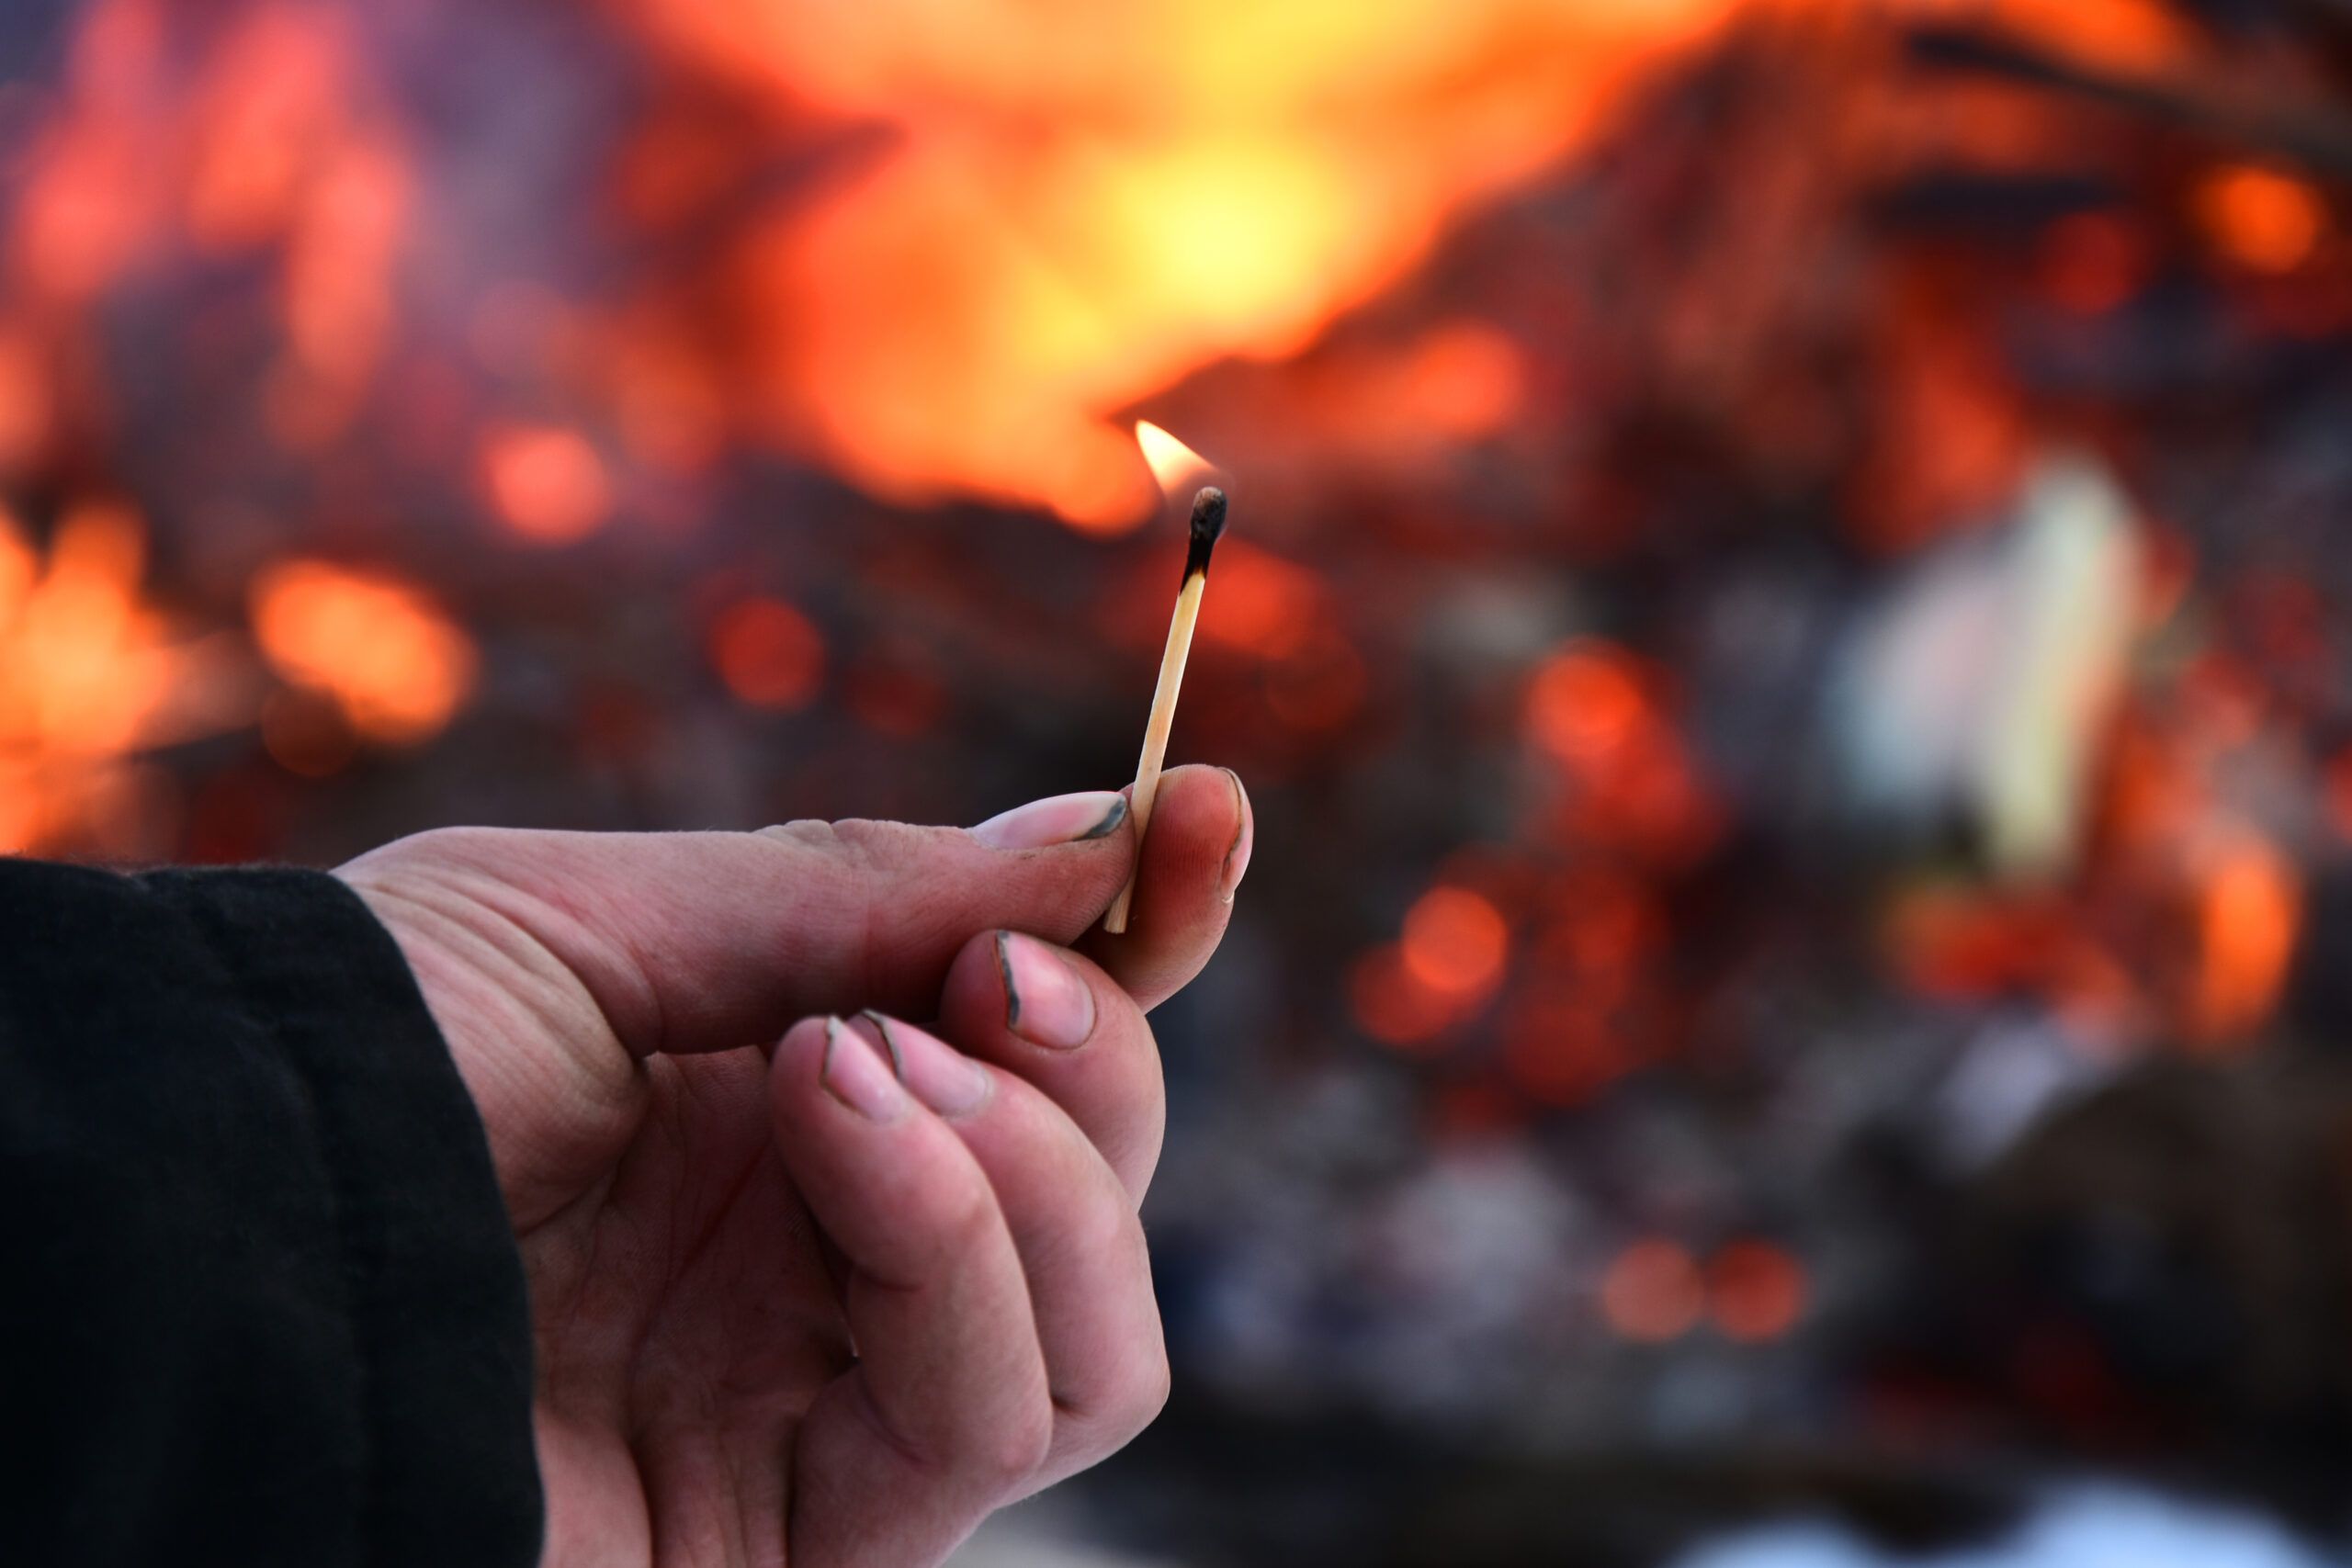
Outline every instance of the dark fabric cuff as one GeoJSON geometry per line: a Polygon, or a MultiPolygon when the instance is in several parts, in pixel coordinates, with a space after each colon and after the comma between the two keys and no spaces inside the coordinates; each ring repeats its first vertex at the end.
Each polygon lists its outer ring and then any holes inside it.
{"type": "Polygon", "coordinates": [[[271,1041],[299,1083],[321,1158],[356,1358],[360,1460],[356,1540],[370,1564],[533,1564],[539,1551],[543,1507],[531,1426],[530,1325],[524,1276],[479,1117],[398,946],[359,897],[335,877],[303,870],[152,873],[138,881],[188,920],[222,967],[247,1018],[271,1041]]]}

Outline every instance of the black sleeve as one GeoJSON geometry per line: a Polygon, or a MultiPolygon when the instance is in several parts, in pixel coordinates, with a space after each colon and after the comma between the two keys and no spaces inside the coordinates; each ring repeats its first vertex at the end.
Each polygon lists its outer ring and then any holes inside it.
{"type": "Polygon", "coordinates": [[[530,1426],[529,1329],[522,1274],[478,1118],[396,945],[354,894],[328,875],[277,870],[125,875],[0,859],[0,1562],[46,1565],[206,1563],[520,1568],[537,1560],[542,1507],[530,1426]]]}

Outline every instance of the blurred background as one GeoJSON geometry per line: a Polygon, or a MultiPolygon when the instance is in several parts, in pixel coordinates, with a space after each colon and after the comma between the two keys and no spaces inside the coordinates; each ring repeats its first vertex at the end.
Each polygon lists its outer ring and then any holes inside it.
{"type": "Polygon", "coordinates": [[[1233,496],[1172,755],[1233,764],[1253,792],[1258,849],[1232,934],[1207,976],[1161,1013],[1172,1135],[1148,1209],[1180,1391],[1166,1418],[1116,1462],[994,1528],[971,1563],[1815,1565],[2282,1564],[2340,1560],[2352,1444],[2352,6],[2334,0],[14,0],[0,18],[0,848],[111,862],[335,861],[398,834],[454,821],[644,829],[865,814],[949,822],[1130,776],[1182,544],[1130,434],[1148,416],[1215,461],[1233,496]]]}

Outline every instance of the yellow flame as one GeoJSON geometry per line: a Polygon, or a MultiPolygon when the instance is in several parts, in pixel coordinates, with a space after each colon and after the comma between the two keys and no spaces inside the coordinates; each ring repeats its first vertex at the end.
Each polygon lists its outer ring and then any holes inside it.
{"type": "Polygon", "coordinates": [[[1213,466],[1178,438],[1148,421],[1137,421],[1135,436],[1163,493],[1172,495],[1193,479],[1212,470],[1213,466]]]}

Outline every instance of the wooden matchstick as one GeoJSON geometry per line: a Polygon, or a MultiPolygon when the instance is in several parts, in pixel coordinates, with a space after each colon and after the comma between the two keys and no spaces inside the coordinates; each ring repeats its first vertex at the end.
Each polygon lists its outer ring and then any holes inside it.
{"type": "Polygon", "coordinates": [[[1204,592],[1211,552],[1225,525],[1227,504],[1224,492],[1214,487],[1204,487],[1196,494],[1192,507],[1188,557],[1154,695],[1130,804],[1137,838],[1136,866],[1104,918],[1104,930],[1114,934],[1125,933],[1141,863],[1142,842],[1149,823],[1186,661],[1204,592]]]}

